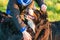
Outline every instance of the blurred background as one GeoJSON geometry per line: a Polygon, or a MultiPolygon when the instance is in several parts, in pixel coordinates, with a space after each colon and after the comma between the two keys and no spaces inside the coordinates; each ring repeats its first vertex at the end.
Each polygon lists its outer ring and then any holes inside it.
{"type": "MultiPolygon", "coordinates": [[[[60,0],[44,0],[47,6],[48,19],[50,21],[60,21],[60,0]]],[[[0,11],[6,12],[7,5],[9,0],[0,0],[0,11]]],[[[36,2],[35,1],[35,5],[38,10],[39,10],[39,8],[36,2]]]]}

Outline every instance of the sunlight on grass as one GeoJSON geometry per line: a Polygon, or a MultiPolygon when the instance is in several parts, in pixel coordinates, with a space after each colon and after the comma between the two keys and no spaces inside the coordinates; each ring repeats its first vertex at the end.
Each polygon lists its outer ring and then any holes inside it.
{"type": "Polygon", "coordinates": [[[51,1],[47,1],[45,2],[47,6],[53,6],[53,2],[51,1]]]}
{"type": "Polygon", "coordinates": [[[55,8],[58,12],[60,9],[60,3],[58,3],[55,5],[55,8]]]}
{"type": "Polygon", "coordinates": [[[51,21],[60,21],[60,3],[57,2],[60,2],[59,0],[48,0],[50,1],[46,0],[45,1],[45,2],[47,6],[48,10],[47,8],[48,18],[48,20],[51,21]]]}
{"type": "Polygon", "coordinates": [[[8,0],[0,0],[0,10],[4,12],[6,12],[7,4],[8,4],[8,0]]]}
{"type": "Polygon", "coordinates": [[[51,11],[47,11],[48,15],[48,20],[51,21],[59,21],[60,19],[60,14],[55,13],[51,11]]]}

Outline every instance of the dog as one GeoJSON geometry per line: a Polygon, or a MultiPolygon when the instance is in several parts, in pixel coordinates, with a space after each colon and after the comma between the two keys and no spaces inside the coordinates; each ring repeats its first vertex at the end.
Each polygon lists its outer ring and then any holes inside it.
{"type": "MultiPolygon", "coordinates": [[[[32,38],[32,40],[59,40],[59,38],[57,37],[60,37],[56,35],[59,35],[55,32],[57,32],[56,28],[57,30],[57,26],[55,25],[58,25],[52,22],[49,22],[47,18],[47,17],[48,16],[44,14],[46,17],[44,19],[43,14],[40,14],[42,13],[38,10],[34,10],[34,15],[35,13],[36,17],[34,17],[38,19],[30,19],[34,22],[35,26],[35,34],[32,29],[33,28],[30,28],[27,24],[26,22],[27,27],[27,31],[31,34],[32,38]],[[39,21],[38,22],[38,20],[39,20],[39,21]]],[[[7,40],[7,35],[8,37],[9,40],[14,40],[18,39],[18,40],[22,40],[22,33],[18,33],[20,32],[15,28],[13,21],[10,19],[13,18],[9,16],[3,12],[0,12],[0,25],[1,29],[0,27],[2,35],[1,36],[3,36],[3,39],[4,40],[4,38],[7,40]],[[5,34],[5,38],[4,36],[5,34]],[[20,36],[18,36],[19,34],[20,36]],[[21,39],[20,38],[21,36],[21,39]]],[[[2,38],[0,37],[1,40],[2,40],[2,38]]],[[[27,12],[22,12],[25,13],[27,12]]],[[[27,18],[26,21],[27,23],[27,18]]],[[[20,14],[20,16],[21,16],[21,15],[20,14]]],[[[23,16],[23,18],[24,18],[24,17],[23,16]]],[[[21,17],[21,19],[22,19],[22,18],[21,17]]]]}

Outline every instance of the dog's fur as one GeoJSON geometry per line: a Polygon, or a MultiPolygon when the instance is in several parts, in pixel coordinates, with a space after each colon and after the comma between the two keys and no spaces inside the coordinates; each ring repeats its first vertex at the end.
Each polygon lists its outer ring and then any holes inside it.
{"type": "MultiPolygon", "coordinates": [[[[31,28],[28,27],[28,30],[27,30],[32,36],[33,37],[33,40],[48,40],[49,36],[51,34],[51,30],[50,30],[50,23],[48,22],[48,20],[47,20],[47,13],[40,12],[39,10],[34,10],[34,13],[33,14],[35,14],[33,15],[36,18],[32,20],[33,20],[36,26],[36,33],[34,34],[31,28]],[[47,32],[47,35],[46,35],[47,32]],[[42,32],[44,32],[42,33],[42,32]],[[30,30],[29,30],[30,29],[30,30]],[[41,35],[42,34],[42,35],[41,35]]],[[[26,15],[27,14],[29,13],[27,11],[24,11],[22,13],[23,16],[24,14],[26,15]]],[[[23,17],[24,18],[24,17],[23,17]]]]}
{"type": "MultiPolygon", "coordinates": [[[[58,34],[55,34],[56,33],[56,29],[58,28],[55,26],[54,25],[57,25],[53,23],[52,22],[50,23],[50,22],[48,22],[48,20],[46,18],[42,18],[43,15],[41,16],[41,13],[38,10],[34,10],[35,14],[36,14],[38,19],[37,20],[40,20],[38,22],[36,20],[35,23],[37,23],[36,25],[36,34],[35,33],[33,33],[33,31],[31,30],[31,28],[28,27],[29,30],[27,30],[28,32],[32,34],[33,40],[50,40],[50,38],[49,37],[52,37],[53,39],[52,40],[59,40],[59,38],[57,39],[57,36],[54,36],[58,34]],[[51,34],[51,32],[53,33],[51,34]],[[40,22],[38,23],[38,22],[40,22]],[[37,14],[36,13],[37,13],[37,14]],[[39,15],[39,16],[38,16],[39,15]],[[52,24],[51,24],[52,23],[52,24]],[[54,24],[54,25],[53,24],[54,24]],[[50,35],[50,36],[49,35],[50,35]],[[52,36],[51,35],[52,35],[52,36]],[[48,38],[49,38],[49,39],[48,38]]],[[[17,39],[19,40],[21,36],[22,37],[20,34],[22,33],[19,33],[19,31],[15,28],[15,26],[12,20],[11,20],[11,17],[8,17],[7,14],[4,13],[2,12],[0,12],[0,26],[1,28],[0,29],[1,29],[1,33],[0,34],[2,33],[2,35],[1,36],[3,36],[3,37],[0,37],[1,40],[6,40],[9,39],[9,40],[16,40],[17,39]],[[19,34],[20,36],[18,36],[19,34]],[[4,19],[2,20],[2,19],[4,19]],[[4,36],[6,36],[4,37],[4,36]],[[11,36],[9,37],[9,36],[11,36]]],[[[45,14],[44,14],[45,15],[45,14]]]]}

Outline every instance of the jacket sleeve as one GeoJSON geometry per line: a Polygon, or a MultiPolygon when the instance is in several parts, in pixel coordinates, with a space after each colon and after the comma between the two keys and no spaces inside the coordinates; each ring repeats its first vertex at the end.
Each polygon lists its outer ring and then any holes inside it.
{"type": "Polygon", "coordinates": [[[38,5],[40,8],[43,3],[44,5],[44,0],[35,0],[38,4],[38,5]]]}
{"type": "Polygon", "coordinates": [[[17,3],[16,0],[9,0],[7,7],[7,11],[6,9],[7,13],[8,14],[12,16],[12,19],[15,24],[16,28],[21,29],[22,28],[20,24],[21,21],[19,21],[20,17],[19,18],[19,13],[20,13],[18,5],[15,3],[17,3]]]}

